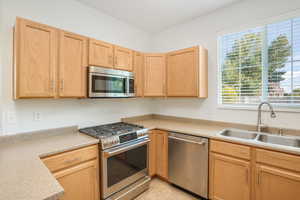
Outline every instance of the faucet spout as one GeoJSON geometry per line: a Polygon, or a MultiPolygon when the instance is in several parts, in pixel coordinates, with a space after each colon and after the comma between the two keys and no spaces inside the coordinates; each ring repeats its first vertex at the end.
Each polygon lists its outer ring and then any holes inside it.
{"type": "Polygon", "coordinates": [[[268,102],[263,102],[259,104],[258,109],[258,114],[257,127],[257,131],[260,132],[261,132],[261,130],[263,126],[261,118],[262,106],[266,104],[266,106],[267,104],[271,112],[270,115],[271,118],[276,118],[276,113],[275,113],[273,108],[271,104],[268,102]]]}

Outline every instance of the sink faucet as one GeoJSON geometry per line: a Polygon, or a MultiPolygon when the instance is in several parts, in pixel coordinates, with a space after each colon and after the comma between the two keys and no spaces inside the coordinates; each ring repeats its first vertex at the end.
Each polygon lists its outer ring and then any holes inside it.
{"type": "Polygon", "coordinates": [[[258,109],[258,114],[257,127],[257,131],[260,132],[261,132],[262,128],[266,127],[263,123],[262,125],[261,114],[262,110],[262,106],[265,104],[268,105],[270,110],[271,110],[271,115],[270,113],[271,118],[276,118],[276,115],[271,104],[267,102],[263,102],[259,104],[258,109]]]}

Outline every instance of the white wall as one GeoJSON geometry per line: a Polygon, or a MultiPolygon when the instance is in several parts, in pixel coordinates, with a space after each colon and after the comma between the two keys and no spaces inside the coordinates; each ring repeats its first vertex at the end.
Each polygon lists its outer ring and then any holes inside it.
{"type": "Polygon", "coordinates": [[[92,37],[137,50],[147,51],[149,38],[149,34],[115,19],[77,2],[72,0],[27,0],[23,1],[17,0],[1,0],[3,5],[0,4],[0,29],[1,33],[0,42],[0,72],[1,96],[0,100],[3,112],[3,118],[2,122],[3,134],[10,134],[46,128],[58,127],[70,125],[88,126],[89,125],[106,123],[118,121],[121,117],[151,113],[151,100],[126,99],[110,100],[79,100],[75,99],[65,100],[24,100],[12,101],[12,52],[13,48],[12,44],[13,38],[12,29],[15,22],[15,17],[18,16],[30,19],[70,31],[92,37]],[[33,112],[41,112],[41,121],[33,121],[33,112]]]}
{"type": "MultiPolygon", "coordinates": [[[[263,20],[277,16],[300,7],[300,0],[287,0],[283,1],[277,0],[246,0],[241,2],[216,11],[206,16],[201,17],[194,20],[171,28],[153,36],[151,44],[151,48],[153,52],[164,52],[177,49],[184,48],[196,45],[202,45],[208,49],[209,55],[209,98],[205,100],[187,99],[183,99],[155,100],[155,113],[180,116],[222,121],[246,123],[249,124],[255,124],[257,115],[256,111],[234,110],[226,110],[217,108],[217,34],[228,29],[233,29],[245,26],[245,24],[259,23],[263,20]]],[[[264,113],[264,122],[270,125],[288,128],[299,128],[300,117],[300,113],[289,113],[279,112],[276,120],[270,120],[264,113]]]]}

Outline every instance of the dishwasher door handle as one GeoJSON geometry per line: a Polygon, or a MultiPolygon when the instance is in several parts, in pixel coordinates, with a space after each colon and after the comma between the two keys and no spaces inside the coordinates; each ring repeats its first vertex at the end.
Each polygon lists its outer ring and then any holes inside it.
{"type": "Polygon", "coordinates": [[[202,141],[200,142],[193,141],[191,140],[187,140],[182,138],[171,136],[167,136],[171,139],[172,139],[185,142],[199,145],[204,145],[207,143],[202,141]]]}

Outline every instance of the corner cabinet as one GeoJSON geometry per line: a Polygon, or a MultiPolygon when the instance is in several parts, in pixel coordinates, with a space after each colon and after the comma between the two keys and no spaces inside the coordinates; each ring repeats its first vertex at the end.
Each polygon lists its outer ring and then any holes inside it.
{"type": "Polygon", "coordinates": [[[237,144],[215,140],[211,140],[210,153],[210,199],[215,200],[266,200],[298,199],[300,195],[300,156],[268,150],[237,144]]]}
{"type": "Polygon", "coordinates": [[[60,31],[59,38],[59,54],[58,87],[58,91],[59,97],[78,97],[78,98],[86,96],[86,87],[87,62],[88,40],[87,38],[79,35],[63,31],[60,31]]]}
{"type": "Polygon", "coordinates": [[[43,158],[42,159],[45,164],[53,174],[54,176],[64,189],[64,193],[60,200],[100,200],[99,185],[99,170],[98,147],[97,145],[92,145],[92,146],[86,147],[79,149],[43,158]]]}
{"type": "Polygon", "coordinates": [[[207,75],[207,50],[202,47],[197,46],[168,53],[167,56],[167,97],[192,97],[207,98],[207,75]]]}
{"type": "Polygon", "coordinates": [[[57,53],[57,30],[54,28],[27,20],[19,18],[17,18],[16,24],[14,30],[14,89],[15,87],[14,95],[16,99],[25,98],[54,98],[56,94],[56,83],[57,53]]]}
{"type": "Polygon", "coordinates": [[[166,58],[165,54],[145,54],[144,59],[144,96],[147,97],[162,97],[166,95],[166,58]]]}
{"type": "Polygon", "coordinates": [[[169,179],[168,178],[168,132],[159,130],[152,130],[150,133],[150,139],[149,162],[149,174],[150,176],[154,176],[156,175],[160,177],[165,180],[169,179]]]}

